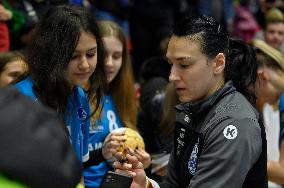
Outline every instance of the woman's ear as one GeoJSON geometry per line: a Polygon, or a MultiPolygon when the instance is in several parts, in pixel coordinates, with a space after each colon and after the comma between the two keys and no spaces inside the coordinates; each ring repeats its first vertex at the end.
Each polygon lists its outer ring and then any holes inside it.
{"type": "Polygon", "coordinates": [[[214,65],[213,69],[214,67],[214,72],[215,74],[219,74],[223,73],[225,66],[225,55],[222,53],[220,53],[216,55],[214,65]]]}

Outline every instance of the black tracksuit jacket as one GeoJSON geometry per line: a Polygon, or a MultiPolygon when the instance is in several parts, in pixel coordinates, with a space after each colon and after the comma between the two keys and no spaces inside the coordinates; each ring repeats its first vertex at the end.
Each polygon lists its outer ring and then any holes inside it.
{"type": "Polygon", "coordinates": [[[225,86],[203,101],[196,103],[189,103],[181,104],[176,107],[177,111],[174,145],[174,149],[171,155],[168,167],[168,173],[164,182],[159,185],[163,188],[227,188],[267,188],[267,171],[266,167],[267,161],[266,140],[264,127],[261,118],[253,106],[247,101],[245,97],[234,88],[230,80],[225,86]]]}

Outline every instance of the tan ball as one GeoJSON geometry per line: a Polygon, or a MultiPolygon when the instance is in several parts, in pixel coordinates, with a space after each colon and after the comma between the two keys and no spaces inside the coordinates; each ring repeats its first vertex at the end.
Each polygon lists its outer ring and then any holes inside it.
{"type": "Polygon", "coordinates": [[[136,131],[130,128],[122,127],[124,128],[119,128],[113,131],[118,132],[124,132],[126,137],[126,140],[121,147],[119,147],[117,151],[120,152],[124,152],[124,150],[128,147],[134,150],[138,148],[138,147],[144,149],[145,149],[145,146],[144,141],[140,134],[136,131]]]}

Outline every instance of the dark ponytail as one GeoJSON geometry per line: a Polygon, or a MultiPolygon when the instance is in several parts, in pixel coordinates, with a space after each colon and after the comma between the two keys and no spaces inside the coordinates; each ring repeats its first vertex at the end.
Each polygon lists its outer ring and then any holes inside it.
{"type": "Polygon", "coordinates": [[[239,92],[243,94],[254,106],[256,101],[255,89],[255,85],[257,74],[257,68],[258,68],[256,60],[256,56],[252,46],[239,39],[230,39],[229,42],[229,54],[228,54],[224,73],[225,81],[233,80],[233,84],[239,92]]]}

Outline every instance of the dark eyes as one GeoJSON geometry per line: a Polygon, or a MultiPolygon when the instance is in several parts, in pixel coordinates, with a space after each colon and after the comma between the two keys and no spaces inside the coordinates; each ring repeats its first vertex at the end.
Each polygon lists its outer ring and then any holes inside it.
{"type": "Polygon", "coordinates": [[[122,57],[122,53],[114,53],[113,56],[114,59],[120,59],[122,57]]]}
{"type": "Polygon", "coordinates": [[[13,72],[8,75],[13,78],[17,78],[22,74],[20,72],[13,72]]]}
{"type": "MultiPolygon", "coordinates": [[[[86,54],[87,59],[88,58],[91,58],[95,56],[97,54],[94,52],[90,52],[86,54]]],[[[78,58],[81,56],[76,54],[74,55],[73,55],[71,59],[73,60],[78,58]]]]}
{"type": "Polygon", "coordinates": [[[120,60],[118,59],[122,58],[122,52],[115,52],[113,53],[106,53],[106,58],[111,58],[115,60],[120,60]]]}
{"type": "MultiPolygon", "coordinates": [[[[187,68],[193,63],[189,62],[178,62],[174,64],[177,64],[177,66],[183,69],[187,68]]],[[[173,66],[173,62],[171,62],[168,58],[168,62],[170,66],[173,66]]]]}
{"type": "Polygon", "coordinates": [[[95,53],[88,53],[86,54],[87,58],[91,58],[95,56],[97,54],[95,53]]]}

